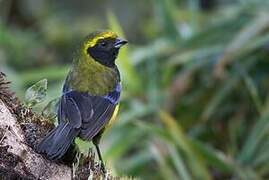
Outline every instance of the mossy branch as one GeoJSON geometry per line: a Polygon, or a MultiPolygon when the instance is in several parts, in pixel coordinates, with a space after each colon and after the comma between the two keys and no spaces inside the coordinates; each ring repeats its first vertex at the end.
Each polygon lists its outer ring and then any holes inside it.
{"type": "Polygon", "coordinates": [[[10,82],[6,81],[4,74],[0,72],[0,179],[51,179],[55,180],[57,179],[61,180],[76,179],[87,179],[90,177],[93,179],[103,179],[103,177],[107,179],[116,179],[108,174],[103,174],[98,164],[94,160],[94,155],[92,152],[87,156],[76,156],[80,153],[78,152],[68,155],[69,159],[64,159],[60,162],[55,162],[48,160],[44,157],[36,152],[35,151],[36,146],[45,134],[53,128],[53,124],[43,117],[32,112],[31,109],[25,107],[18,99],[13,92],[10,91],[9,86],[10,82]],[[70,158],[71,155],[74,158],[70,158]]]}

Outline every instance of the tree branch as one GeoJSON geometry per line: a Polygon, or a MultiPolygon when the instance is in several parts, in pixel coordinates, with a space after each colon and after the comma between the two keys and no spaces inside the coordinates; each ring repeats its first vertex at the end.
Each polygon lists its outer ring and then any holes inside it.
{"type": "Polygon", "coordinates": [[[101,170],[99,163],[95,163],[95,157],[91,150],[87,157],[79,153],[76,148],[72,147],[70,151],[62,161],[63,162],[55,162],[48,160],[44,157],[36,152],[35,153],[35,148],[42,138],[52,129],[54,125],[43,117],[32,112],[31,109],[24,107],[12,92],[8,88],[9,83],[5,79],[5,75],[0,72],[0,180],[18,179],[29,180],[35,179],[46,180],[54,179],[55,180],[87,179],[91,176],[91,179],[113,179],[120,179],[112,177],[109,173],[104,174],[101,170]],[[75,156],[79,154],[81,156],[75,156]]]}
{"type": "Polygon", "coordinates": [[[15,118],[9,111],[3,102],[0,99],[0,128],[2,131],[2,135],[0,143],[0,168],[7,171],[12,170],[11,174],[12,173],[20,174],[24,176],[25,174],[28,178],[53,179],[60,179],[58,180],[67,179],[71,179],[71,168],[67,167],[68,166],[60,165],[56,164],[44,159],[41,155],[37,154],[34,150],[27,145],[21,128],[16,122],[15,118]]]}

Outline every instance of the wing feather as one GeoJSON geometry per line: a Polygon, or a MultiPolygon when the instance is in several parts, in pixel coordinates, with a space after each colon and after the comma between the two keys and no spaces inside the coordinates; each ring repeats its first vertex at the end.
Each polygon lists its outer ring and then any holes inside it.
{"type": "Polygon", "coordinates": [[[120,88],[117,86],[115,90],[105,96],[92,96],[87,93],[83,93],[72,90],[64,93],[62,97],[59,110],[59,115],[60,113],[59,119],[60,123],[66,122],[66,119],[68,119],[68,123],[74,127],[80,129],[80,133],[79,136],[84,139],[90,140],[108,123],[112,116],[119,99],[120,92],[120,88]]]}

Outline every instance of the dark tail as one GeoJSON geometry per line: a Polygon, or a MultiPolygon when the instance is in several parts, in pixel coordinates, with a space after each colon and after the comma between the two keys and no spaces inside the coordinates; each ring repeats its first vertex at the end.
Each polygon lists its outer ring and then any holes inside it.
{"type": "Polygon", "coordinates": [[[78,134],[80,130],[76,129],[69,124],[63,124],[65,123],[61,124],[60,124],[49,133],[40,143],[37,148],[37,151],[42,154],[44,154],[46,155],[48,159],[56,160],[61,158],[66,152],[73,141],[78,134]]]}

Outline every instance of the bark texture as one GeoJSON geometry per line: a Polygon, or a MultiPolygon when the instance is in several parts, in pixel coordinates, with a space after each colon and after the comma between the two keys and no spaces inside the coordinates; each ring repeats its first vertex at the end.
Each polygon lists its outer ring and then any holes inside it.
{"type": "MultiPolygon", "coordinates": [[[[42,180],[49,179],[61,180],[64,179],[71,179],[71,168],[64,165],[60,165],[51,162],[45,159],[39,154],[38,154],[30,147],[26,143],[25,137],[23,132],[21,128],[17,123],[16,117],[11,114],[5,104],[0,100],[0,131],[1,129],[0,138],[0,169],[4,170],[10,174],[9,176],[16,175],[20,176],[26,179],[34,179],[38,178],[42,180]]],[[[9,178],[7,177],[1,177],[4,178],[9,178]]]]}
{"type": "Polygon", "coordinates": [[[14,93],[9,90],[9,82],[5,80],[5,75],[0,71],[0,180],[14,180],[18,179],[23,180],[30,180],[35,179],[46,180],[69,180],[100,179],[122,179],[117,177],[113,177],[108,173],[103,173],[99,163],[95,161],[95,155],[91,152],[86,156],[81,154],[75,145],[71,146],[63,159],[59,162],[55,162],[48,160],[44,157],[36,152],[35,149],[40,141],[54,126],[49,120],[39,115],[32,112],[31,109],[25,107],[16,97],[14,93]]]}

